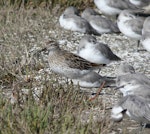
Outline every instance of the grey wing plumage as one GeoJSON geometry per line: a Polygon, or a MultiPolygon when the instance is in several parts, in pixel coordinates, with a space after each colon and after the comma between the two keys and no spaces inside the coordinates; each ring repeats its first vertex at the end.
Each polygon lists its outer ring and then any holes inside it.
{"type": "Polygon", "coordinates": [[[146,76],[143,74],[135,73],[131,73],[133,74],[122,75],[118,76],[117,79],[117,83],[121,82],[119,81],[124,81],[128,83],[129,82],[133,81],[133,80],[137,83],[142,85],[146,85],[150,86],[150,79],[146,76]]]}
{"type": "Polygon", "coordinates": [[[103,79],[103,77],[97,73],[93,71],[85,75],[82,75],[84,76],[80,78],[80,80],[88,82],[92,82],[92,83],[101,79],[102,81],[103,79]]]}
{"type": "Polygon", "coordinates": [[[121,9],[121,10],[126,9],[136,9],[138,8],[134,5],[128,2],[130,1],[126,0],[111,0],[109,4],[110,6],[121,9]]]}
{"type": "Polygon", "coordinates": [[[148,123],[150,123],[150,109],[149,111],[150,107],[149,104],[146,109],[146,112],[144,114],[144,118],[148,120],[148,123]]]}
{"type": "Polygon", "coordinates": [[[97,44],[97,49],[101,51],[101,53],[107,57],[108,59],[118,61],[116,60],[121,60],[121,58],[120,58],[112,52],[110,48],[105,44],[101,43],[100,42],[98,46],[97,44]]]}
{"type": "Polygon", "coordinates": [[[149,85],[150,87],[150,78],[143,74],[137,73],[133,74],[132,73],[131,77],[136,80],[140,83],[142,84],[149,85]]]}
{"type": "Polygon", "coordinates": [[[121,98],[117,104],[117,105],[122,107],[123,109],[127,109],[125,104],[128,98],[128,96],[123,96],[125,97],[121,98]]]}
{"type": "MultiPolygon", "coordinates": [[[[136,19],[138,18],[134,19],[132,19],[131,22],[131,26],[133,31],[138,34],[141,35],[142,35],[142,31],[143,25],[145,19],[140,17],[141,18],[136,19]]],[[[130,23],[130,22],[129,21],[129,23],[130,23]]]]}
{"type": "Polygon", "coordinates": [[[149,115],[150,111],[150,102],[145,99],[145,98],[133,95],[129,95],[126,100],[123,104],[122,107],[127,109],[130,114],[131,114],[132,118],[133,118],[138,121],[143,123],[147,123],[149,122],[150,124],[150,113],[149,115]]]}
{"type": "Polygon", "coordinates": [[[101,27],[105,29],[109,29],[111,33],[113,31],[114,32],[119,32],[119,30],[117,26],[118,25],[114,23],[110,20],[100,16],[91,16],[90,19],[90,24],[92,24],[92,23],[98,26],[99,27],[101,27]]]}
{"type": "Polygon", "coordinates": [[[147,17],[145,21],[144,22],[143,27],[142,36],[144,34],[149,36],[150,38],[150,17],[147,17]]]}
{"type": "Polygon", "coordinates": [[[89,27],[89,26],[88,22],[84,19],[78,16],[73,17],[76,18],[73,20],[77,22],[75,23],[81,28],[85,27],[89,27]]]}
{"type": "Polygon", "coordinates": [[[104,76],[103,79],[105,82],[105,83],[104,87],[116,87],[116,78],[114,77],[110,77],[104,76]]]}
{"type": "Polygon", "coordinates": [[[105,28],[110,28],[110,24],[109,26],[110,22],[111,21],[100,16],[93,16],[89,17],[91,18],[90,22],[91,20],[91,23],[95,23],[96,25],[101,26],[105,28]]]}
{"type": "Polygon", "coordinates": [[[142,31],[142,40],[144,40],[150,38],[150,32],[148,32],[142,31]]]}
{"type": "Polygon", "coordinates": [[[90,73],[83,75],[84,76],[80,77],[80,80],[92,83],[97,82],[101,82],[101,83],[105,81],[104,87],[115,87],[115,77],[110,77],[104,76],[104,77],[93,71],[92,72],[88,72],[90,73]]]}
{"type": "Polygon", "coordinates": [[[96,30],[92,28],[92,27],[87,20],[78,16],[76,16],[74,20],[75,22],[76,20],[76,24],[81,28],[85,28],[86,30],[85,29],[86,33],[90,34],[99,35],[100,35],[96,30]]]}
{"type": "Polygon", "coordinates": [[[111,21],[111,25],[109,26],[111,26],[111,30],[116,33],[120,33],[120,31],[118,27],[117,23],[112,23],[111,21]]]}
{"type": "Polygon", "coordinates": [[[150,81],[149,77],[146,76],[146,75],[138,73],[135,73],[131,74],[125,75],[119,78],[123,79],[121,80],[129,81],[134,80],[138,83],[142,85],[146,85],[150,86],[150,81]]]}

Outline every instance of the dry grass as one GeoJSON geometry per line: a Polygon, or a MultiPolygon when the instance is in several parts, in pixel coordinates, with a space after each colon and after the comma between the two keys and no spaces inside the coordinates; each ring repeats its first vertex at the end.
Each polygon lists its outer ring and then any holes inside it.
{"type": "Polygon", "coordinates": [[[36,8],[38,7],[51,9],[55,7],[57,5],[61,6],[60,7],[60,8],[64,8],[68,6],[75,6],[81,9],[82,9],[88,6],[93,6],[94,4],[93,5],[93,0],[6,0],[8,1],[4,0],[0,0],[0,7],[9,7],[11,6],[17,9],[20,8],[24,7],[25,8],[27,9],[32,8],[36,8]]]}
{"type": "Polygon", "coordinates": [[[109,119],[105,118],[105,107],[102,102],[102,100],[98,100],[91,102],[88,101],[89,97],[85,94],[80,92],[80,88],[74,86],[69,82],[67,80],[57,76],[49,71],[46,70],[46,65],[43,61],[40,55],[33,54],[42,47],[45,41],[50,38],[58,38],[65,34],[61,33],[56,36],[53,33],[54,30],[59,33],[59,31],[56,27],[57,20],[52,16],[50,12],[42,9],[33,9],[27,10],[21,9],[17,11],[13,10],[11,7],[6,10],[1,10],[0,21],[0,51],[1,49],[0,58],[0,108],[0,134],[12,134],[10,133],[18,134],[23,133],[27,134],[32,133],[37,133],[41,134],[54,133],[60,134],[73,133],[102,133],[100,132],[107,133],[111,125],[109,119]],[[93,112],[95,108],[99,108],[104,115],[104,117],[94,120],[95,113],[93,112]],[[85,112],[88,111],[88,116],[84,117],[85,112]]]}

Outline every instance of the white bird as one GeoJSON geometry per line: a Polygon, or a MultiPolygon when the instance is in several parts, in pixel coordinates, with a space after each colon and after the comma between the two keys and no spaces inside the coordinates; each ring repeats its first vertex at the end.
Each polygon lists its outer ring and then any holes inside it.
{"type": "Polygon", "coordinates": [[[134,75],[127,75],[129,76],[128,78],[126,74],[125,76],[121,76],[117,77],[116,83],[116,87],[118,87],[115,89],[119,89],[123,94],[123,96],[132,95],[136,95],[134,94],[138,95],[143,96],[147,97],[145,96],[150,96],[150,79],[145,78],[147,77],[140,77],[140,76],[135,74],[136,75],[132,74],[134,75]],[[135,78],[138,77],[139,77],[141,78],[135,78]]]}
{"type": "Polygon", "coordinates": [[[110,16],[114,15],[118,15],[122,10],[127,9],[136,9],[138,8],[127,0],[94,0],[94,2],[98,9],[103,13],[107,15],[111,15],[110,16]]]}
{"type": "Polygon", "coordinates": [[[77,9],[74,7],[68,7],[63,13],[60,17],[59,20],[60,26],[64,28],[65,29],[73,31],[75,31],[83,33],[92,34],[99,35],[92,27],[88,22],[88,21],[78,15],[77,9]]]}
{"type": "Polygon", "coordinates": [[[95,69],[99,69],[97,68],[105,66],[104,64],[98,64],[90,62],[83,58],[70,52],[60,48],[58,43],[54,41],[48,41],[46,45],[47,45],[45,49],[42,51],[47,50],[49,51],[48,60],[49,66],[52,71],[56,73],[71,79],[77,79],[91,72],[95,69]]]}
{"type": "Polygon", "coordinates": [[[117,21],[118,26],[121,32],[126,36],[134,39],[138,41],[138,47],[139,45],[139,41],[142,37],[142,31],[144,20],[145,22],[145,17],[140,17],[135,15],[135,12],[134,12],[130,10],[123,10],[119,15],[117,21]]]}
{"type": "Polygon", "coordinates": [[[118,75],[117,73],[116,86],[117,88],[115,89],[119,89],[123,94],[123,96],[125,96],[131,94],[136,94],[144,96],[150,96],[150,78],[149,78],[145,75],[140,73],[136,73],[133,67],[132,66],[125,63],[123,64],[121,64],[117,70],[118,75]]]}
{"type": "Polygon", "coordinates": [[[150,52],[150,17],[147,17],[144,22],[142,32],[142,37],[141,42],[143,46],[146,50],[150,52]]]}
{"type": "Polygon", "coordinates": [[[114,87],[116,86],[115,82],[116,84],[116,79],[117,78],[113,77],[102,76],[97,73],[93,71],[94,72],[90,72],[82,76],[77,79],[72,79],[73,84],[76,85],[80,85],[80,87],[93,88],[99,88],[103,83],[104,82],[105,82],[104,87],[114,87]]]}
{"type": "Polygon", "coordinates": [[[150,1],[148,0],[129,0],[129,2],[138,7],[142,7],[146,6],[150,4],[150,1]]]}
{"type": "Polygon", "coordinates": [[[106,44],[98,42],[94,36],[89,35],[85,35],[80,41],[78,49],[78,55],[87,60],[94,63],[101,64],[108,64],[113,61],[119,61],[122,59],[120,58],[112,52],[112,51],[106,44]]]}
{"type": "Polygon", "coordinates": [[[100,34],[107,33],[120,33],[120,31],[117,25],[117,23],[115,23],[109,19],[105,17],[99,15],[97,12],[90,8],[86,8],[82,13],[81,16],[88,21],[93,28],[94,29],[100,34]]]}
{"type": "Polygon", "coordinates": [[[117,71],[117,78],[116,83],[117,89],[119,89],[123,94],[123,98],[113,107],[111,117],[114,121],[121,121],[123,118],[124,113],[125,113],[132,119],[140,123],[140,124],[144,124],[144,128],[145,126],[145,125],[150,123],[150,118],[147,116],[150,111],[150,79],[146,76],[144,74],[136,73],[134,68],[133,67],[133,66],[126,64],[128,63],[124,63],[120,65],[117,71]]]}
{"type": "Polygon", "coordinates": [[[134,67],[124,62],[122,63],[121,63],[116,72],[117,72],[117,76],[129,74],[134,74],[135,72],[135,71],[134,67]]]}
{"type": "Polygon", "coordinates": [[[112,110],[111,116],[112,120],[117,121],[121,121],[123,118],[124,113],[125,113],[132,119],[138,122],[142,125],[146,126],[146,124],[150,124],[150,98],[140,97],[142,96],[131,95],[127,95],[129,96],[126,96],[122,98],[121,99],[117,104],[117,105],[114,106],[112,110]]]}

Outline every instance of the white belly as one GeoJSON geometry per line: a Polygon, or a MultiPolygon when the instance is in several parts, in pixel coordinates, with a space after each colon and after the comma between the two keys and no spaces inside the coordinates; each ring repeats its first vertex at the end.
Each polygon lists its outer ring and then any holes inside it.
{"type": "Polygon", "coordinates": [[[115,121],[120,121],[123,117],[123,113],[122,115],[123,108],[120,106],[114,106],[111,113],[111,118],[115,121]]]}
{"type": "Polygon", "coordinates": [[[49,63],[49,65],[51,70],[56,73],[69,78],[72,79],[76,79],[83,76],[83,75],[88,73],[91,71],[89,70],[80,70],[75,68],[71,68],[65,65],[67,64],[63,63],[65,64],[51,64],[50,60],[49,63]]]}
{"type": "Polygon", "coordinates": [[[96,0],[94,1],[97,7],[104,13],[110,15],[115,15],[120,13],[122,11],[119,9],[108,6],[106,0],[96,0]]]}
{"type": "Polygon", "coordinates": [[[85,59],[91,62],[99,64],[109,64],[110,62],[110,60],[105,57],[100,51],[96,50],[95,49],[91,47],[88,47],[82,50],[80,50],[79,55],[80,56],[85,59]]]}
{"type": "Polygon", "coordinates": [[[128,26],[124,21],[120,21],[118,22],[117,23],[119,28],[122,33],[127,36],[131,38],[139,40],[139,38],[140,40],[142,36],[138,34],[133,31],[132,32],[132,28],[129,24],[128,26]]]}
{"type": "Polygon", "coordinates": [[[137,6],[140,6],[141,5],[141,1],[139,0],[140,1],[136,0],[129,0],[131,3],[137,6]]]}
{"type": "Polygon", "coordinates": [[[124,87],[119,89],[123,94],[123,96],[131,95],[135,94],[136,89],[140,87],[137,85],[138,86],[134,85],[136,86],[127,85],[124,87]]]}
{"type": "Polygon", "coordinates": [[[65,20],[62,14],[59,19],[59,22],[61,26],[62,27],[68,30],[74,31],[78,31],[84,33],[85,33],[86,29],[85,31],[86,28],[84,27],[82,28],[77,25],[75,20],[73,19],[75,18],[65,18],[65,20]]]}

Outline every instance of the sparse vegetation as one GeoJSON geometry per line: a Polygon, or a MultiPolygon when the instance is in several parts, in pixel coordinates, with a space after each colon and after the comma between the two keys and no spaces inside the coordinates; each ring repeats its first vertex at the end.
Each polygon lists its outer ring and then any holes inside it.
{"type": "Polygon", "coordinates": [[[27,9],[30,8],[35,8],[39,7],[52,9],[53,8],[58,4],[60,5],[60,8],[64,8],[68,6],[75,6],[79,8],[80,9],[82,9],[88,6],[93,6],[94,4],[93,5],[93,0],[6,0],[8,1],[4,0],[0,0],[0,6],[3,7],[3,6],[8,7],[12,6],[13,7],[17,8],[21,8],[23,7],[27,9]]]}
{"type": "Polygon", "coordinates": [[[27,89],[28,94],[24,95],[22,89],[21,91],[22,86],[25,86],[25,84],[23,85],[18,84],[16,88],[13,91],[13,96],[16,102],[12,103],[14,101],[6,99],[1,92],[0,107],[1,107],[0,112],[0,118],[1,122],[0,127],[0,133],[2,134],[9,133],[7,134],[16,133],[14,134],[24,133],[28,134],[29,133],[64,133],[89,133],[90,131],[94,133],[95,129],[99,130],[101,128],[101,124],[99,123],[93,124],[92,122],[85,124],[81,123],[80,116],[83,110],[88,109],[86,108],[94,107],[94,104],[90,103],[87,102],[87,99],[85,95],[80,93],[74,89],[72,85],[67,84],[66,90],[62,85],[57,83],[59,81],[49,81],[45,83],[43,83],[42,93],[36,100],[32,93],[34,88],[33,86],[27,89]],[[54,88],[54,84],[58,84],[55,86],[54,88]]]}

